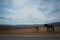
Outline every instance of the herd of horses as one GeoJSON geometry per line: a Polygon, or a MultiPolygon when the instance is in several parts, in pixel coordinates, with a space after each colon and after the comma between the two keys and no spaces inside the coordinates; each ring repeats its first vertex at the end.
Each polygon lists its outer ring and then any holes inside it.
{"type": "MultiPolygon", "coordinates": [[[[54,25],[52,24],[44,24],[44,28],[45,26],[47,30],[47,32],[55,32],[54,25]]],[[[39,27],[38,26],[34,26],[35,30],[35,31],[39,31],[39,27]]]]}
{"type": "MultiPolygon", "coordinates": [[[[55,32],[54,25],[52,24],[44,24],[43,27],[45,27],[47,30],[47,32],[55,32]]],[[[38,26],[33,26],[33,27],[37,33],[38,32],[39,32],[40,27],[37,25],[38,26]]],[[[9,29],[7,28],[2,28],[4,29],[0,28],[0,32],[1,30],[5,31],[9,29]]]]}

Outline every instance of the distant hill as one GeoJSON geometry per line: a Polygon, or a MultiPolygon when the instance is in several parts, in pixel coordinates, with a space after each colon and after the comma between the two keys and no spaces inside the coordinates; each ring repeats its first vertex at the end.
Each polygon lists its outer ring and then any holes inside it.
{"type": "MultiPolygon", "coordinates": [[[[25,24],[27,25],[24,24],[20,25],[22,24],[18,25],[12,25],[4,24],[0,24],[0,27],[27,27],[38,26],[43,26],[45,24],[30,24],[32,25],[25,24]]],[[[60,22],[54,22],[52,23],[47,23],[50,24],[54,24],[55,25],[60,26],[60,22]]]]}
{"type": "Polygon", "coordinates": [[[22,24],[18,25],[10,25],[4,24],[0,24],[0,27],[27,27],[38,26],[42,26],[44,24],[34,24],[28,25],[29,24],[24,24],[20,25],[22,24]]]}
{"type": "Polygon", "coordinates": [[[50,23],[53,24],[60,24],[60,22],[53,22],[55,23],[50,23]]]}
{"type": "Polygon", "coordinates": [[[56,27],[60,27],[60,22],[55,22],[50,24],[54,24],[56,27]]]}

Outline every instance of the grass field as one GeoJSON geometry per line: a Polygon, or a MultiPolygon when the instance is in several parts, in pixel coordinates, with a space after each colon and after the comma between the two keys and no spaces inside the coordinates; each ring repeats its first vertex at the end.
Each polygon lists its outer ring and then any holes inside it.
{"type": "Polygon", "coordinates": [[[16,30],[4,31],[0,31],[0,35],[60,35],[60,27],[55,27],[55,32],[46,32],[46,28],[40,27],[39,30],[40,28],[39,32],[35,31],[33,30],[35,29],[24,29],[16,30]]]}
{"type": "Polygon", "coordinates": [[[0,35],[60,35],[60,32],[12,32],[6,31],[8,32],[0,32],[0,35]]]}

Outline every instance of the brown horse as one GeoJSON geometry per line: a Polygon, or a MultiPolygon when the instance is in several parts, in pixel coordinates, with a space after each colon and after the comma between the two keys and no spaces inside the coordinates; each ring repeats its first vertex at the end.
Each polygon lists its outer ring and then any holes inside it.
{"type": "Polygon", "coordinates": [[[33,26],[34,29],[36,29],[34,30],[38,32],[39,31],[39,27],[37,26],[33,26]]]}

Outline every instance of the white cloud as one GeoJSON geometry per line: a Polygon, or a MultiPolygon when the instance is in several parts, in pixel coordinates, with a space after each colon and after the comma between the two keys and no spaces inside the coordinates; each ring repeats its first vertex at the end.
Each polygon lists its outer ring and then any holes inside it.
{"type": "MultiPolygon", "coordinates": [[[[52,16],[52,18],[50,15],[50,18],[48,14],[50,14],[50,12],[54,11],[56,9],[55,6],[54,2],[51,3],[50,1],[48,4],[48,2],[40,0],[11,0],[10,4],[7,0],[6,3],[7,4],[13,7],[13,9],[11,8],[5,8],[5,11],[9,12],[8,16],[4,16],[7,18],[10,18],[11,20],[10,19],[7,23],[7,21],[3,23],[5,23],[10,24],[8,23],[13,24],[30,24],[34,23],[35,24],[40,24],[38,23],[42,24],[50,22],[54,21],[57,17],[52,16]],[[49,22],[47,22],[47,21],[48,21],[49,22]]],[[[59,3],[58,2],[58,4],[59,4],[59,3]]]]}

